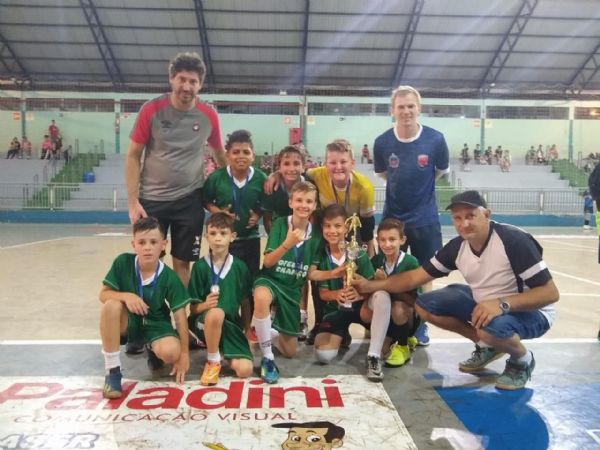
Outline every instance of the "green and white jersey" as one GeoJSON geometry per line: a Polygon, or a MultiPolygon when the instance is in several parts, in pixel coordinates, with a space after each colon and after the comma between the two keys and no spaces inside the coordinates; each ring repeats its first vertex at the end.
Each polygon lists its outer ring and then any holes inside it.
{"type": "Polygon", "coordinates": [[[231,175],[230,167],[220,168],[213,172],[207,179],[204,185],[203,196],[204,200],[214,204],[221,209],[231,205],[231,211],[236,214],[235,229],[237,240],[255,238],[259,237],[258,224],[250,228],[246,228],[251,209],[260,214],[263,195],[263,184],[266,179],[266,175],[261,171],[252,167],[249,168],[248,177],[244,181],[240,182],[231,175]]]}
{"type": "MultiPolygon", "coordinates": [[[[318,263],[320,253],[322,246],[322,238],[316,229],[313,229],[312,224],[309,223],[305,233],[307,240],[301,242],[293,248],[288,250],[276,264],[269,268],[263,267],[257,278],[266,277],[275,281],[279,286],[295,290],[300,290],[304,283],[310,266],[318,263]]],[[[271,252],[278,248],[285,240],[291,223],[291,216],[286,217],[282,217],[274,221],[268,237],[265,253],[271,252]]]]}
{"type": "MultiPolygon", "coordinates": [[[[271,212],[273,221],[280,217],[286,217],[292,214],[292,210],[289,206],[289,194],[283,182],[278,189],[271,194],[264,194],[262,205],[263,210],[266,211],[271,212]]],[[[303,181],[304,177],[301,176],[298,181],[303,181]]]]}
{"type": "Polygon", "coordinates": [[[242,326],[239,310],[241,301],[251,296],[252,280],[248,269],[245,263],[238,258],[230,254],[225,261],[222,271],[220,266],[211,268],[210,256],[208,255],[194,263],[192,268],[190,280],[188,289],[192,298],[191,304],[203,303],[210,292],[210,289],[213,284],[218,284],[219,288],[218,307],[223,309],[226,318],[230,321],[242,326]],[[221,271],[220,275],[217,274],[221,271]]]}
{"type": "MultiPolygon", "coordinates": [[[[149,308],[148,313],[145,317],[146,320],[155,321],[166,320],[170,322],[170,313],[186,306],[189,302],[190,298],[184,286],[175,272],[160,260],[155,286],[153,282],[154,275],[142,281],[143,299],[149,308]]],[[[125,253],[118,256],[114,261],[109,271],[104,279],[103,284],[116,291],[133,293],[138,295],[139,280],[136,271],[137,255],[129,253],[125,253]]]]}
{"type": "MultiPolygon", "coordinates": [[[[414,256],[407,254],[401,250],[393,266],[387,266],[385,255],[381,252],[375,255],[371,260],[372,264],[375,269],[381,269],[385,272],[387,276],[394,274],[412,270],[419,267],[420,265],[418,261],[414,256]]],[[[415,290],[415,292],[420,292],[421,288],[415,290]]]]}
{"type": "MultiPolygon", "coordinates": [[[[326,243],[320,257],[319,262],[317,266],[318,270],[328,271],[336,268],[345,263],[346,259],[344,253],[340,259],[338,259],[332,256],[329,251],[327,244],[326,243]]],[[[356,273],[368,279],[372,279],[374,275],[374,270],[367,254],[364,250],[360,250],[358,257],[355,262],[357,266],[356,273]]],[[[338,290],[343,288],[343,278],[338,278],[319,282],[319,288],[330,290],[338,290]]],[[[323,314],[325,315],[338,309],[338,302],[330,301],[328,302],[324,302],[324,309],[323,314]]]]}

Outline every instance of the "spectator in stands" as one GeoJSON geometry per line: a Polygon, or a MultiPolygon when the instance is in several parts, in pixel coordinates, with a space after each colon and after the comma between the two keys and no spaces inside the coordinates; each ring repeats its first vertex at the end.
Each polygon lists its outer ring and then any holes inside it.
{"type": "Polygon", "coordinates": [[[141,108],[131,133],[125,168],[125,176],[127,185],[129,218],[132,223],[149,215],[156,217],[164,228],[171,231],[171,252],[174,269],[186,286],[189,280],[190,262],[198,260],[204,219],[202,192],[204,181],[204,146],[207,141],[212,150],[213,155],[222,167],[227,165],[218,116],[214,109],[198,100],[197,95],[201,88],[207,68],[197,53],[187,52],[176,55],[169,65],[169,78],[171,92],[148,101],[141,108]],[[141,165],[142,153],[145,157],[141,165]]]}
{"type": "Polygon", "coordinates": [[[512,163],[512,159],[510,153],[510,152],[507,148],[505,151],[504,149],[502,156],[500,160],[500,166],[501,172],[510,172],[512,163]]]}
{"type": "Polygon", "coordinates": [[[546,164],[547,160],[546,162],[545,154],[543,148],[544,147],[540,144],[536,152],[536,164],[541,165],[546,164]]]}
{"type": "Polygon", "coordinates": [[[32,148],[32,144],[30,140],[25,136],[22,137],[21,146],[21,152],[20,156],[21,160],[25,155],[27,160],[31,159],[32,148]]]}
{"type": "Polygon", "coordinates": [[[268,175],[272,173],[273,172],[273,168],[274,158],[266,152],[265,152],[261,159],[261,163],[260,167],[262,171],[268,175]]]}
{"type": "Polygon", "coordinates": [[[593,205],[594,203],[593,199],[588,190],[585,190],[583,193],[584,209],[583,207],[584,217],[584,221],[583,230],[591,230],[590,222],[592,215],[594,211],[593,205]]]}
{"type": "Polygon", "coordinates": [[[54,143],[54,145],[52,151],[52,155],[53,159],[60,160],[62,153],[62,148],[63,144],[62,142],[62,138],[59,136],[54,143]]]}
{"type": "Polygon", "coordinates": [[[54,147],[54,145],[51,140],[49,135],[44,135],[44,139],[41,146],[41,158],[39,158],[43,160],[46,159],[50,159],[52,156],[52,150],[54,147]]]}
{"type": "Polygon", "coordinates": [[[467,143],[465,143],[463,149],[462,147],[460,158],[461,170],[464,171],[471,171],[471,169],[469,165],[470,160],[469,149],[467,143]]]}
{"type": "Polygon", "coordinates": [[[534,165],[536,161],[536,152],[534,147],[533,144],[527,152],[525,157],[525,161],[526,165],[534,165]]]}
{"type": "Polygon", "coordinates": [[[323,161],[322,157],[318,156],[316,160],[317,166],[319,167],[323,166],[323,161]]]}
{"type": "Polygon", "coordinates": [[[481,153],[480,144],[476,144],[475,149],[474,147],[473,157],[475,164],[479,164],[481,153]]]}
{"type": "Polygon", "coordinates": [[[494,152],[494,159],[497,164],[500,164],[501,159],[503,154],[503,150],[501,145],[499,145],[494,152]]]}
{"type": "Polygon", "coordinates": [[[484,156],[485,164],[490,165],[492,165],[493,159],[493,153],[492,146],[488,146],[484,153],[484,156]]]}
{"type": "Polygon", "coordinates": [[[310,155],[307,149],[302,140],[299,140],[298,142],[294,144],[301,152],[304,156],[306,158],[310,155]]]}
{"type": "Polygon", "coordinates": [[[6,159],[13,159],[18,157],[20,150],[20,145],[19,141],[17,137],[14,137],[10,143],[9,146],[9,150],[8,150],[6,159]]]}
{"type": "Polygon", "coordinates": [[[559,152],[557,147],[556,144],[553,144],[550,148],[548,152],[548,158],[550,162],[558,160],[559,156],[559,152]]]}
{"type": "Polygon", "coordinates": [[[51,123],[48,128],[48,133],[52,142],[52,143],[56,143],[60,136],[60,133],[59,129],[56,125],[55,120],[51,120],[51,123]]]}
{"type": "Polygon", "coordinates": [[[65,164],[69,164],[71,158],[72,146],[70,145],[64,149],[62,153],[62,157],[65,162],[65,164]]]}
{"type": "Polygon", "coordinates": [[[370,153],[370,151],[367,144],[364,144],[362,149],[361,152],[361,164],[367,163],[370,164],[372,163],[372,159],[370,153]]]}

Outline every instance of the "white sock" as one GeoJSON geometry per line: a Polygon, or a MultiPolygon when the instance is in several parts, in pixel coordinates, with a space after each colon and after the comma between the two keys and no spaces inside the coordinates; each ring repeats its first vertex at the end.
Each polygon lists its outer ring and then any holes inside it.
{"type": "Polygon", "coordinates": [[[528,350],[527,350],[524,356],[520,357],[521,358],[516,359],[516,362],[523,366],[531,364],[532,358],[532,353],[528,350]]]}
{"type": "Polygon", "coordinates": [[[370,328],[371,332],[370,342],[368,352],[368,356],[373,356],[380,357],[387,330],[388,329],[391,313],[391,300],[389,294],[384,291],[377,291],[369,298],[368,303],[369,309],[373,310],[373,314],[370,328]]]}
{"type": "Polygon", "coordinates": [[[301,323],[306,323],[308,319],[308,315],[306,310],[302,310],[301,308],[300,312],[301,318],[301,323]]]}
{"type": "Polygon", "coordinates": [[[208,353],[207,351],[207,360],[210,362],[216,363],[220,363],[221,359],[221,356],[219,351],[215,352],[217,353],[208,353]]]}
{"type": "Polygon", "coordinates": [[[106,374],[108,374],[110,370],[110,369],[121,366],[120,355],[120,351],[113,352],[109,352],[101,351],[104,356],[105,366],[105,370],[106,374]]]}
{"type": "Polygon", "coordinates": [[[274,359],[274,355],[272,349],[271,324],[271,317],[269,316],[263,319],[260,319],[255,316],[253,319],[257,338],[262,352],[263,356],[269,359],[274,359]]]}

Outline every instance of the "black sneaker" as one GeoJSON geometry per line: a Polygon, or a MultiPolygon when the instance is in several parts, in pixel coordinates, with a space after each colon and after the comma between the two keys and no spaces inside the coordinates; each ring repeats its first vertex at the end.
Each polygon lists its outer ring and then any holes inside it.
{"type": "Polygon", "coordinates": [[[150,345],[146,345],[146,348],[148,355],[147,363],[148,367],[151,371],[155,371],[159,370],[164,366],[164,362],[159,358],[157,356],[152,350],[150,345]]]}
{"type": "Polygon", "coordinates": [[[126,354],[135,355],[143,353],[144,349],[144,342],[127,341],[125,350],[126,354]]]}

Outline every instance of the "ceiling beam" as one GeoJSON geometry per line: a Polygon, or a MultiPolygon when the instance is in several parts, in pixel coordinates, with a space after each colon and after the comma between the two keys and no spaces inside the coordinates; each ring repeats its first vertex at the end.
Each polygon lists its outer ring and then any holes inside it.
{"type": "Polygon", "coordinates": [[[399,84],[406,66],[408,57],[421,14],[424,4],[424,0],[414,0],[413,7],[409,18],[409,22],[404,34],[395,67],[396,67],[391,81],[390,79],[392,88],[399,84]]]}
{"type": "Polygon", "coordinates": [[[504,36],[484,74],[480,82],[480,89],[487,94],[493,88],[511,53],[517,42],[523,33],[524,29],[534,10],[537,5],[539,0],[523,0],[522,4],[513,19],[511,25],[504,36]]]}
{"type": "Polygon", "coordinates": [[[0,31],[0,62],[6,71],[9,76],[14,77],[29,78],[29,74],[11,47],[9,43],[0,31]]]}
{"type": "Polygon", "coordinates": [[[306,66],[308,46],[309,19],[310,15],[310,0],[305,0],[304,16],[303,27],[302,46],[301,51],[302,52],[301,59],[301,81],[300,85],[302,90],[304,90],[306,75],[306,66]]]}
{"type": "Polygon", "coordinates": [[[93,0],[79,0],[80,5],[93,36],[95,42],[103,61],[108,74],[115,88],[118,90],[122,89],[124,82],[118,63],[115,57],[110,44],[107,38],[103,27],[96,10],[93,0]]]}
{"type": "Polygon", "coordinates": [[[600,41],[571,78],[568,83],[569,87],[567,90],[571,93],[578,95],[584,90],[600,69],[600,41]]]}
{"type": "Polygon", "coordinates": [[[205,83],[210,89],[215,84],[215,80],[213,64],[211,56],[211,51],[208,36],[202,0],[194,0],[194,7],[198,28],[199,36],[203,54],[203,59],[206,66],[207,73],[206,74],[205,83]]]}

